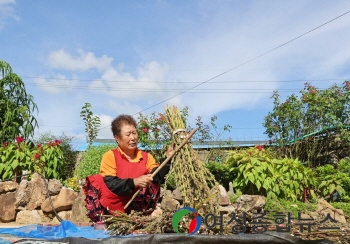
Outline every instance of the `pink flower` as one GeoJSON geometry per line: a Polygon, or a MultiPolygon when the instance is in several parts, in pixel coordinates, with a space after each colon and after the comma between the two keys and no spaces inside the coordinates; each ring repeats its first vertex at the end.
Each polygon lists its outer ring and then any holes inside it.
{"type": "Polygon", "coordinates": [[[56,138],[55,143],[56,145],[60,145],[61,144],[61,140],[57,140],[56,138]]]}
{"type": "Polygon", "coordinates": [[[19,136],[17,138],[16,136],[16,141],[18,144],[24,141],[24,138],[23,138],[19,136]]]}
{"type": "Polygon", "coordinates": [[[148,128],[145,128],[141,130],[144,131],[142,132],[148,133],[148,128]]]}
{"type": "Polygon", "coordinates": [[[8,143],[7,142],[3,142],[3,146],[5,149],[8,145],[8,143]]]}

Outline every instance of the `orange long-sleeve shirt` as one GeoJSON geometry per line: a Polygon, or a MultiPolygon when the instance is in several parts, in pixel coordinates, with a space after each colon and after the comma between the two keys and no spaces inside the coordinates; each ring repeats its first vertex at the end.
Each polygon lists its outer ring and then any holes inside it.
{"type": "MultiPolygon", "coordinates": [[[[110,150],[104,154],[100,165],[100,173],[103,177],[108,176],[117,176],[117,166],[115,160],[114,154],[112,150],[110,150]]],[[[159,165],[151,154],[147,153],[148,155],[147,157],[148,159],[146,163],[146,167],[149,174],[154,168],[159,166],[159,165]]],[[[117,150],[121,153],[122,157],[132,163],[138,163],[142,157],[142,155],[141,151],[137,149],[137,155],[135,159],[131,161],[127,158],[124,152],[118,147],[117,150]]]]}

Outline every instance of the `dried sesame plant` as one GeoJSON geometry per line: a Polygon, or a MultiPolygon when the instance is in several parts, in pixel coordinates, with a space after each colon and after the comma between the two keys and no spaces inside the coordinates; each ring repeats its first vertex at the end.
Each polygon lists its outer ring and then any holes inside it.
{"type": "MultiPolygon", "coordinates": [[[[192,143],[186,143],[174,156],[172,160],[172,166],[165,180],[165,186],[171,175],[174,177],[176,186],[182,195],[183,201],[183,205],[191,207],[197,210],[201,214],[212,213],[214,214],[218,212],[219,206],[219,185],[212,174],[198,158],[197,154],[192,147],[192,143]]],[[[171,130],[173,135],[173,143],[175,149],[181,143],[187,135],[185,122],[179,109],[174,106],[167,106],[163,115],[165,122],[171,130]]]]}

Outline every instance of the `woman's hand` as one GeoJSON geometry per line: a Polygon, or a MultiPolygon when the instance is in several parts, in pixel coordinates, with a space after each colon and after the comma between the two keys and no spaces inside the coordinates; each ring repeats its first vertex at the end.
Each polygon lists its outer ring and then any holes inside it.
{"type": "Polygon", "coordinates": [[[154,178],[150,175],[152,174],[146,174],[148,175],[143,175],[137,178],[135,178],[133,179],[135,187],[143,188],[147,187],[152,183],[153,179],[154,178]]]}
{"type": "Polygon", "coordinates": [[[175,151],[172,145],[171,145],[167,148],[166,152],[166,156],[169,157],[173,155],[175,151]]]}

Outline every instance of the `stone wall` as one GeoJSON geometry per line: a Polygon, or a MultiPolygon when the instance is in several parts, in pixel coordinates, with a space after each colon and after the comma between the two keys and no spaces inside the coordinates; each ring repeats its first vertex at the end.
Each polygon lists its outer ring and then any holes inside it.
{"type": "Polygon", "coordinates": [[[15,182],[0,182],[0,222],[4,223],[15,222],[19,224],[58,223],[60,219],[70,220],[76,222],[90,222],[89,218],[86,216],[85,201],[85,196],[82,191],[80,192],[76,192],[71,189],[64,187],[61,182],[55,179],[50,180],[44,179],[38,174],[33,173],[31,181],[23,179],[19,184],[15,182]]]}

